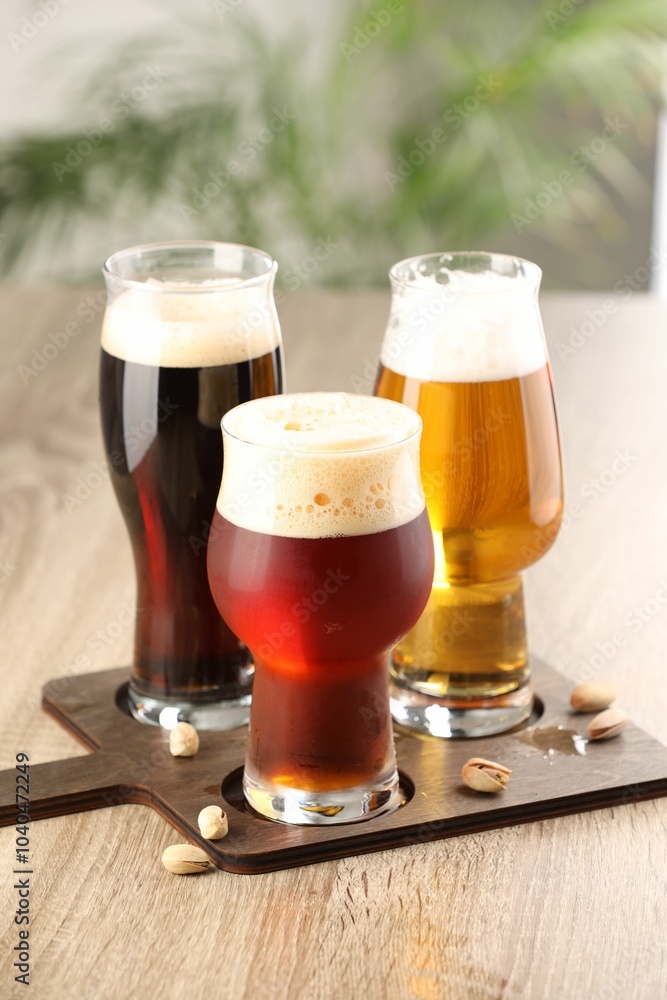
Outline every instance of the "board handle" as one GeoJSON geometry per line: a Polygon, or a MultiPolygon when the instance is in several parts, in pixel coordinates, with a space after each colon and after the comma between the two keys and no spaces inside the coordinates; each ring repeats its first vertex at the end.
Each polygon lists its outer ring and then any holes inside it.
{"type": "Polygon", "coordinates": [[[27,805],[30,821],[119,804],[123,802],[136,800],[137,786],[128,787],[122,780],[122,760],[115,761],[114,755],[99,752],[85,756],[28,765],[29,788],[26,790],[26,777],[14,768],[0,771],[0,827],[15,824],[19,812],[27,805]]]}

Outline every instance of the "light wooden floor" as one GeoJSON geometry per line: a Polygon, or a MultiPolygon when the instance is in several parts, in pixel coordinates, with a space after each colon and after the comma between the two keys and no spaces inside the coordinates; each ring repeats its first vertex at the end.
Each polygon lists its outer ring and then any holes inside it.
{"type": "MultiPolygon", "coordinates": [[[[216,872],[197,878],[173,878],[159,864],[163,848],[181,838],[147,807],[127,806],[33,824],[32,986],[12,988],[15,894],[10,885],[15,832],[0,829],[0,997],[28,996],[42,1000],[122,1000],[133,997],[293,1000],[534,998],[538,1000],[658,1000],[667,994],[667,801],[660,800],[263,876],[245,877],[216,872]]],[[[103,469],[97,410],[97,357],[101,299],[87,291],[5,289],[0,292],[2,320],[0,535],[1,666],[0,767],[12,767],[16,751],[26,750],[34,762],[81,754],[80,747],[39,711],[39,691],[44,680],[70,672],[96,670],[129,662],[132,636],[124,609],[134,601],[133,571],[124,526],[103,469]],[[80,328],[37,375],[22,369],[72,320],[80,328]],[[86,479],[98,484],[69,513],[62,499],[86,479]]],[[[566,462],[568,503],[578,505],[552,553],[527,574],[529,630],[533,650],[564,672],[576,677],[601,647],[612,653],[600,673],[615,682],[634,721],[667,743],[667,606],[660,603],[661,581],[667,581],[666,536],[667,308],[637,294],[597,327],[588,310],[602,310],[603,297],[546,297],[543,310],[552,353],[566,462]],[[589,319],[595,332],[573,356],[561,358],[556,346],[589,319]]],[[[281,309],[290,388],[370,389],[388,305],[385,293],[311,293],[289,298],[281,309]]]]}

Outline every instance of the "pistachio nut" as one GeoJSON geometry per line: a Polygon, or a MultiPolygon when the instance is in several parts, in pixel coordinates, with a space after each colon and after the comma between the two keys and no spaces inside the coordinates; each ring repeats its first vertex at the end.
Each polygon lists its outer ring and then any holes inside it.
{"type": "Polygon", "coordinates": [[[618,708],[610,708],[595,716],[595,717],[589,724],[588,729],[590,740],[603,740],[615,737],[625,728],[629,720],[628,716],[625,712],[618,708]]]}
{"type": "Polygon", "coordinates": [[[162,862],[165,868],[171,872],[177,874],[201,873],[209,868],[209,858],[201,848],[188,844],[176,844],[166,848],[162,855],[162,862]]]}
{"type": "Polygon", "coordinates": [[[570,700],[571,707],[578,712],[599,712],[607,708],[615,701],[617,696],[613,687],[604,681],[582,683],[576,686],[571,693],[570,700]]]}
{"type": "Polygon", "coordinates": [[[209,805],[201,810],[198,817],[198,823],[201,834],[205,839],[212,840],[219,840],[226,836],[228,832],[228,822],[226,813],[218,805],[209,805]]]}
{"type": "Polygon", "coordinates": [[[480,792],[493,793],[503,790],[507,785],[511,771],[499,763],[479,758],[471,758],[464,764],[461,772],[464,783],[470,788],[480,792]]]}
{"type": "Polygon", "coordinates": [[[186,722],[180,722],[169,732],[169,746],[170,752],[173,756],[188,757],[194,756],[197,752],[199,748],[199,736],[195,728],[190,724],[186,722]]]}

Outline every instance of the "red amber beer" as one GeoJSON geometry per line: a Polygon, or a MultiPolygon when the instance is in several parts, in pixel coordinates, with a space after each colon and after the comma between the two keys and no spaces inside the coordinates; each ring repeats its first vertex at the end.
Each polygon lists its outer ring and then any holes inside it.
{"type": "Polygon", "coordinates": [[[222,473],[221,417],[230,408],[249,399],[282,391],[281,340],[270,293],[276,268],[271,258],[259,251],[222,243],[147,246],[113,255],[105,269],[110,295],[103,326],[100,377],[100,401],[103,432],[112,483],[131,539],[137,574],[137,605],[134,660],[129,693],[130,708],[141,721],[171,725],[184,718],[202,728],[225,728],[247,722],[253,666],[248,649],[219,616],[210,592],[206,569],[206,548],[222,473]]]}
{"type": "Polygon", "coordinates": [[[416,621],[428,599],[433,569],[432,542],[418,472],[419,417],[399,404],[344,394],[306,393],[250,403],[235,409],[224,418],[225,468],[208,554],[210,586],[222,616],[254,653],[255,675],[244,783],[245,795],[256,810],[271,818],[299,824],[345,822],[365,818],[395,805],[398,788],[388,696],[388,653],[416,621]]]}
{"type": "Polygon", "coordinates": [[[536,298],[541,273],[536,266],[516,258],[479,253],[428,255],[399,263],[390,272],[394,291],[391,314],[382,350],[376,394],[411,405],[422,416],[421,473],[435,546],[435,572],[431,598],[418,624],[395,649],[392,659],[392,711],[401,724],[439,736],[476,736],[507,730],[529,716],[532,704],[521,573],[551,547],[559,529],[562,512],[562,480],[558,431],[548,359],[536,298]]]}

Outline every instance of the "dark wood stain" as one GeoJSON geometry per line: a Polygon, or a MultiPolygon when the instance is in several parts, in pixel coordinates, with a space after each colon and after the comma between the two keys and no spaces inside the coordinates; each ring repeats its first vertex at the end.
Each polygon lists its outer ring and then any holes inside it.
{"type": "MultiPolygon", "coordinates": [[[[35,820],[130,802],[146,804],[158,812],[188,840],[204,849],[217,867],[231,872],[251,874],[288,868],[637,801],[667,794],[667,748],[631,724],[618,739],[588,745],[586,755],[558,753],[547,762],[543,749],[518,732],[474,740],[415,739],[401,734],[396,743],[403,790],[403,807],[365,823],[305,828],[273,823],[255,815],[245,804],[240,786],[247,730],[201,734],[200,752],[194,758],[172,758],[166,732],[139,724],[118,708],[117,696],[128,676],[125,668],[55,680],[43,688],[43,708],[92,752],[87,756],[34,765],[30,769],[31,820],[35,820]],[[472,755],[502,762],[514,772],[508,788],[498,796],[483,796],[461,786],[461,765],[472,755]],[[214,799],[230,813],[230,834],[221,842],[206,842],[198,833],[197,814],[214,799]]],[[[557,672],[537,661],[534,666],[535,685],[545,707],[540,723],[542,731],[566,730],[569,742],[576,722],[569,709],[567,684],[557,672]]],[[[0,826],[15,823],[15,770],[0,771],[0,826]]],[[[579,729],[585,735],[585,716],[579,729]]]]}

